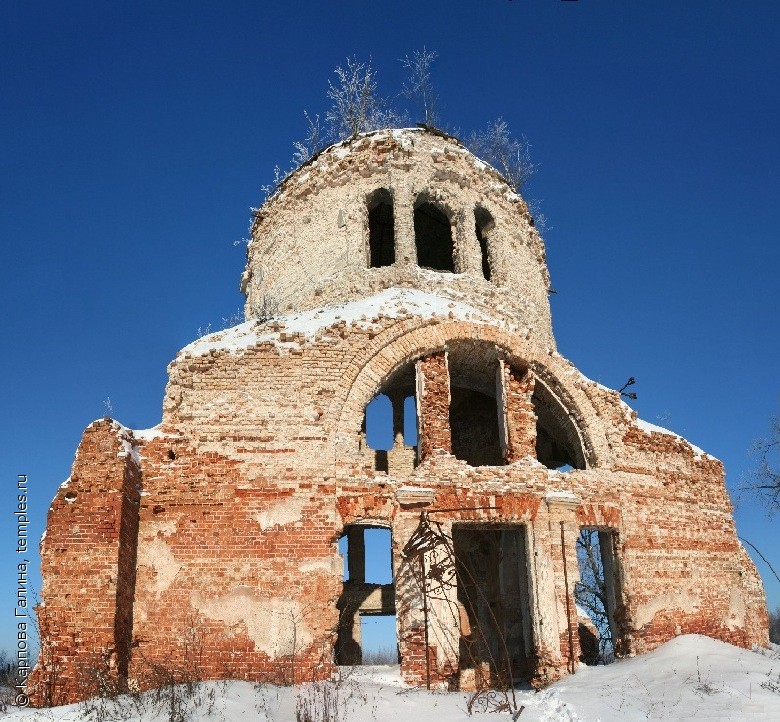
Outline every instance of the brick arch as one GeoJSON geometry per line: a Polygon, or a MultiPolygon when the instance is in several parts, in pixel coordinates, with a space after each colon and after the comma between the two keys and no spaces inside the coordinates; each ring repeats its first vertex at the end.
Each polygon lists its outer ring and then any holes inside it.
{"type": "Polygon", "coordinates": [[[598,425],[588,423],[588,419],[597,418],[597,413],[586,394],[571,381],[573,367],[560,356],[551,354],[529,343],[518,334],[492,326],[466,321],[446,321],[414,318],[398,322],[378,335],[355,355],[349,365],[355,373],[342,380],[341,408],[336,413],[338,420],[335,430],[335,446],[338,457],[348,456],[351,452],[341,453],[359,431],[366,405],[377,393],[386,379],[405,364],[444,348],[448,342],[456,340],[476,340],[495,344],[505,352],[507,361],[530,367],[560,408],[561,420],[567,422],[582,449],[585,467],[603,466],[609,456],[609,446],[605,433],[598,425]]]}

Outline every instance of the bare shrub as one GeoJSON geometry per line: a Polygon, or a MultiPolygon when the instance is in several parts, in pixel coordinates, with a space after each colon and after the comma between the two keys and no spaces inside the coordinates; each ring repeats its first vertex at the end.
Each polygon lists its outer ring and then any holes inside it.
{"type": "Polygon", "coordinates": [[[83,686],[80,696],[85,700],[79,704],[82,718],[94,722],[112,722],[146,714],[168,722],[187,722],[198,718],[197,710],[206,710],[209,714],[215,710],[216,698],[215,686],[203,686],[201,673],[202,643],[194,620],[179,637],[180,647],[175,659],[170,658],[162,662],[148,659],[138,652],[135,678],[130,681],[117,674],[109,653],[96,656],[79,671],[83,686]]]}
{"type": "Polygon", "coordinates": [[[363,651],[362,656],[362,665],[391,665],[398,664],[398,653],[396,647],[380,647],[379,649],[363,651]]]}
{"type": "Polygon", "coordinates": [[[276,299],[266,292],[261,295],[260,299],[253,304],[252,309],[252,317],[262,323],[266,323],[279,315],[279,303],[276,299]]]}
{"type": "Polygon", "coordinates": [[[213,329],[210,322],[203,326],[199,326],[196,332],[197,338],[199,339],[216,332],[225,330],[242,323],[246,320],[242,309],[238,309],[226,317],[223,316],[219,325],[219,328],[213,329]]]}
{"type": "Polygon", "coordinates": [[[407,99],[420,103],[423,116],[423,125],[428,126],[434,126],[438,121],[437,111],[438,97],[434,92],[431,80],[431,66],[439,55],[434,51],[427,51],[424,46],[422,51],[415,50],[411,56],[407,55],[401,59],[402,66],[408,72],[408,77],[403,86],[402,93],[407,99]]]}
{"type": "Polygon", "coordinates": [[[780,644],[780,604],[775,610],[769,612],[769,641],[775,644],[780,644]]]}
{"type": "Polygon", "coordinates": [[[295,151],[293,155],[293,163],[296,167],[302,165],[312,158],[325,144],[327,140],[325,132],[321,125],[319,113],[312,116],[306,111],[303,112],[306,119],[308,127],[306,136],[303,141],[295,141],[293,144],[295,151]]]}
{"type": "MultiPolygon", "coordinates": [[[[320,114],[303,111],[307,126],[305,137],[293,143],[294,150],[291,167],[285,171],[278,165],[273,168],[273,180],[261,187],[266,201],[277,192],[288,176],[329,144],[352,138],[360,134],[384,128],[399,128],[411,125],[409,108],[395,107],[395,101],[404,98],[416,114],[422,114],[422,127],[438,132],[434,126],[449,129],[439,118],[439,99],[432,82],[431,69],[439,54],[424,47],[399,59],[406,74],[399,94],[384,97],[378,93],[377,73],[370,61],[358,61],[355,56],[346,58],[345,63],[334,68],[335,78],[329,80],[326,95],[329,105],[322,119],[320,114]]],[[[530,145],[524,136],[516,137],[511,134],[507,123],[501,116],[481,130],[472,132],[465,140],[465,145],[476,155],[499,171],[514,191],[518,191],[535,171],[530,155],[530,145]]],[[[535,200],[532,211],[533,222],[541,233],[551,228],[535,200]]],[[[444,135],[459,136],[460,130],[448,130],[444,135]]],[[[243,238],[233,245],[248,244],[250,238],[243,238]]]]}
{"type": "Polygon", "coordinates": [[[351,718],[350,712],[353,705],[367,702],[366,694],[349,674],[335,676],[332,680],[317,681],[305,684],[299,688],[296,700],[296,722],[343,722],[351,718]]]}
{"type": "Polygon", "coordinates": [[[744,481],[741,487],[741,491],[753,494],[767,502],[769,515],[780,512],[780,416],[773,418],[769,436],[757,439],[750,451],[751,455],[757,458],[757,464],[744,481]]]}
{"type": "Polygon", "coordinates": [[[346,67],[338,66],[334,70],[336,81],[329,81],[327,96],[332,104],[325,117],[329,124],[330,136],[337,141],[374,129],[374,118],[381,105],[381,101],[377,95],[376,73],[371,66],[371,62],[360,62],[354,57],[346,59],[346,67]]]}
{"type": "Polygon", "coordinates": [[[281,184],[288,174],[282,171],[280,166],[276,165],[274,168],[274,176],[272,182],[261,186],[261,190],[263,193],[266,201],[275,194],[281,184]]]}
{"type": "Polygon", "coordinates": [[[511,135],[506,121],[499,117],[495,121],[491,121],[484,130],[472,133],[466,144],[475,154],[498,170],[513,189],[517,192],[534,172],[535,168],[530,158],[530,146],[525,137],[518,138],[511,135]]]}
{"type": "Polygon", "coordinates": [[[778,673],[774,679],[771,672],[767,674],[767,679],[761,682],[760,685],[763,688],[773,692],[780,695],[780,673],[778,673]]]}
{"type": "Polygon", "coordinates": [[[178,666],[145,662],[144,685],[149,687],[148,691],[140,692],[140,685],[130,685],[108,673],[105,667],[92,667],[82,670],[82,678],[95,695],[79,703],[81,718],[93,722],[117,722],[137,716],[147,715],[169,722],[187,722],[198,718],[198,710],[205,711],[210,715],[215,709],[217,697],[215,687],[202,685],[200,677],[191,670],[178,666]]]}
{"type": "Polygon", "coordinates": [[[11,662],[11,657],[6,650],[0,650],[0,713],[5,713],[9,705],[13,704],[15,693],[14,686],[16,682],[16,665],[11,662]]]}
{"type": "Polygon", "coordinates": [[[275,719],[275,710],[278,710],[279,704],[279,687],[259,682],[254,682],[253,687],[255,694],[255,711],[259,714],[263,714],[263,719],[269,722],[275,719]]]}

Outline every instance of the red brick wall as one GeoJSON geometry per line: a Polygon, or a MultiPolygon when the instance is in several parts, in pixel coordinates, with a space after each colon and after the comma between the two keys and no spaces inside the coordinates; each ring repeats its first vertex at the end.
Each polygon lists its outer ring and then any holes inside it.
{"type": "MultiPolygon", "coordinates": [[[[573,538],[579,525],[618,530],[626,654],[649,650],[680,632],[697,631],[746,646],[766,641],[766,611],[760,579],[737,540],[720,462],[696,454],[687,443],[667,434],[649,434],[636,427],[619,398],[587,381],[565,360],[491,325],[385,318],[379,328],[341,326],[320,334],[316,344],[300,341],[264,342],[244,353],[219,352],[177,359],[171,366],[162,429],[140,443],[142,478],[120,439],[121,427],[101,421],[86,430],[68,487],[59,491],[49,514],[47,536],[42,549],[45,607],[39,610],[45,650],[33,676],[36,703],[78,699],[83,668],[103,665],[119,678],[131,638],[130,678],[152,685],[155,664],[204,677],[298,680],[330,673],[342,580],[337,541],[346,524],[373,521],[393,527],[403,674],[419,683],[424,661],[413,586],[406,576],[400,552],[422,508],[481,508],[477,511],[447,512],[440,520],[524,523],[534,552],[531,573],[539,611],[534,628],[538,683],[551,680],[565,671],[568,653],[559,530],[544,500],[550,490],[569,491],[582,501],[565,516],[570,592],[574,582],[573,538]],[[528,367],[565,401],[583,439],[588,468],[563,474],[522,459],[532,447],[527,400],[533,389],[531,377],[509,377],[508,416],[526,447],[509,466],[473,468],[449,455],[448,378],[444,348],[448,338],[473,338],[497,344],[516,368],[528,367]],[[391,373],[419,357],[423,380],[421,464],[402,479],[367,467],[359,445],[363,409],[391,373]],[[394,495],[399,486],[421,487],[436,492],[430,507],[401,509],[394,495]],[[143,487],[136,535],[134,508],[139,483],[143,487]],[[298,637],[292,650],[285,647],[292,633],[298,637]]],[[[454,672],[434,640],[427,653],[436,657],[435,678],[443,681],[454,672]]]]}
{"type": "Polygon", "coordinates": [[[42,636],[41,661],[30,678],[31,701],[35,704],[70,702],[95,693],[98,676],[107,676],[120,684],[127,671],[130,651],[140,479],[139,471],[127,448],[131,439],[117,424],[106,419],[94,423],[85,431],[68,484],[59,490],[49,512],[46,537],[41,546],[44,605],[37,608],[42,636]]]}
{"type": "Polygon", "coordinates": [[[519,370],[507,364],[503,364],[507,433],[508,440],[506,462],[510,463],[527,456],[534,458],[536,453],[536,416],[533,406],[532,399],[535,383],[532,373],[527,370],[519,370]]]}
{"type": "Polygon", "coordinates": [[[424,460],[433,454],[442,452],[451,453],[452,445],[449,418],[450,394],[450,384],[446,353],[435,353],[418,360],[417,371],[419,377],[418,388],[423,393],[418,403],[420,411],[419,427],[421,431],[418,443],[420,451],[420,459],[424,460]]]}

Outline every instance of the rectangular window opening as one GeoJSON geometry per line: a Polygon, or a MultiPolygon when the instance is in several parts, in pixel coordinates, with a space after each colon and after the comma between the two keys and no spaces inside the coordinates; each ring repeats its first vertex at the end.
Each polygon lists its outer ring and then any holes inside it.
{"type": "Polygon", "coordinates": [[[335,653],[336,663],[342,665],[379,664],[390,664],[396,662],[365,662],[364,659],[385,659],[394,656],[397,661],[397,643],[395,635],[395,589],[392,562],[392,533],[388,528],[358,524],[346,526],[337,547],[344,560],[344,574],[342,592],[337,603],[339,614],[339,625],[335,653]]]}
{"type": "Polygon", "coordinates": [[[575,586],[574,593],[576,602],[581,653],[581,661],[589,665],[609,664],[615,660],[615,643],[619,637],[615,619],[615,613],[618,597],[615,550],[616,542],[616,531],[593,528],[582,528],[577,540],[577,556],[580,578],[575,586]]]}

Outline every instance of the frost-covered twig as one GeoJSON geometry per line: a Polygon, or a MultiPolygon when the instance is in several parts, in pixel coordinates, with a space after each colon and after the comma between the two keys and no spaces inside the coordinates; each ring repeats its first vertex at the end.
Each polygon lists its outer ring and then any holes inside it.
{"type": "Polygon", "coordinates": [[[303,111],[308,125],[307,133],[303,141],[295,141],[293,144],[295,151],[293,155],[293,162],[296,166],[300,166],[310,160],[326,143],[325,133],[321,125],[319,113],[312,117],[307,111],[303,111]]]}
{"type": "Polygon", "coordinates": [[[473,133],[469,138],[467,144],[475,154],[498,170],[513,189],[517,192],[533,173],[535,168],[530,159],[530,145],[524,136],[517,138],[511,135],[506,121],[500,117],[490,123],[485,130],[473,133]]]}
{"type": "Polygon", "coordinates": [[[336,81],[329,81],[327,95],[332,104],[326,115],[326,120],[329,124],[331,137],[336,140],[342,140],[373,129],[372,121],[381,103],[376,94],[377,88],[375,72],[371,66],[371,60],[363,64],[354,57],[346,59],[346,67],[338,66],[334,70],[336,81]]]}
{"type": "Polygon", "coordinates": [[[402,65],[409,75],[407,81],[403,84],[402,93],[408,99],[419,102],[422,106],[423,122],[426,126],[434,126],[438,120],[437,116],[438,96],[434,93],[431,81],[431,66],[439,55],[434,51],[427,51],[424,46],[422,51],[415,50],[411,56],[407,55],[401,59],[402,65]]]}

